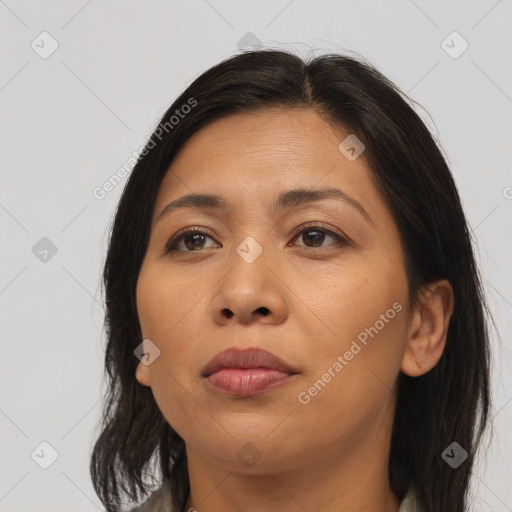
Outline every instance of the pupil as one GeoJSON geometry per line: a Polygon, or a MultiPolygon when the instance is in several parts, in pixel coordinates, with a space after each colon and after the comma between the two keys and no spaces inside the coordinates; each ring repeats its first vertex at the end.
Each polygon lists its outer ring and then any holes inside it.
{"type": "Polygon", "coordinates": [[[321,244],[325,235],[326,234],[322,232],[317,230],[311,230],[306,232],[308,237],[314,244],[313,246],[317,246],[321,244]],[[310,236],[311,233],[313,233],[313,237],[310,236]]]}
{"type": "Polygon", "coordinates": [[[188,242],[195,239],[197,241],[198,238],[203,238],[203,235],[199,234],[195,234],[193,235],[189,235],[185,241],[185,245],[190,249],[190,248],[194,249],[201,248],[197,245],[188,245],[188,242]]]}

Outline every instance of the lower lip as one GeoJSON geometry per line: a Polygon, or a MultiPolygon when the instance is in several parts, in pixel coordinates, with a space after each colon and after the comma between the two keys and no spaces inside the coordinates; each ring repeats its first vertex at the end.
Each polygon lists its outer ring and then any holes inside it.
{"type": "Polygon", "coordinates": [[[264,392],[270,388],[283,383],[290,379],[293,375],[275,370],[261,368],[245,369],[238,369],[230,368],[220,370],[206,377],[210,384],[217,390],[235,396],[252,396],[264,392]]]}

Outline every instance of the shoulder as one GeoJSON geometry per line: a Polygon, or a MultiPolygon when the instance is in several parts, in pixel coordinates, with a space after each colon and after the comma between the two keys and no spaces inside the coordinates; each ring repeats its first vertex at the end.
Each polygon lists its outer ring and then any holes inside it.
{"type": "Polygon", "coordinates": [[[165,482],[162,486],[152,493],[146,501],[139,505],[126,512],[173,512],[172,504],[170,487],[168,482],[165,482]]]}
{"type": "Polygon", "coordinates": [[[423,512],[419,505],[417,501],[417,497],[415,491],[411,488],[401,502],[398,512],[423,512]]]}

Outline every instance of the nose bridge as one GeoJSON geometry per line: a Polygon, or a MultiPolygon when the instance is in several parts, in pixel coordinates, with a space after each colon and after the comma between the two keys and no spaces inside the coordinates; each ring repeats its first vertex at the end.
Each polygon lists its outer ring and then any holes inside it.
{"type": "Polygon", "coordinates": [[[250,236],[245,237],[235,248],[229,258],[229,264],[231,268],[228,277],[230,282],[226,284],[229,290],[241,299],[246,296],[251,299],[261,300],[261,295],[267,287],[267,280],[269,271],[267,267],[269,263],[268,258],[270,250],[268,246],[265,249],[261,235],[255,235],[260,239],[261,243],[257,241],[256,237],[250,236]]]}
{"type": "MultiPolygon", "coordinates": [[[[250,265],[259,259],[261,264],[261,259],[266,259],[261,257],[264,251],[263,244],[263,234],[258,234],[260,235],[255,235],[259,238],[260,242],[253,236],[248,236],[241,241],[235,249],[235,253],[248,265],[250,265]]],[[[269,248],[267,243],[267,253],[269,248]]]]}

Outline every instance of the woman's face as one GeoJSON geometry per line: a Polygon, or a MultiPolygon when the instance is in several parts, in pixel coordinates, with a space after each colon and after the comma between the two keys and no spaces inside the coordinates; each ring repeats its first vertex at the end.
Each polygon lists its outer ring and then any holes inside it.
{"type": "Polygon", "coordinates": [[[361,148],[351,137],[342,149],[338,146],[351,133],[333,127],[312,110],[301,109],[230,115],[200,130],[183,147],[168,170],[157,196],[149,244],[137,284],[137,306],[143,337],[152,341],[144,347],[154,355],[136,368],[138,381],[150,386],[162,414],[187,444],[187,453],[225,470],[255,473],[282,470],[353,454],[357,446],[358,457],[387,451],[395,404],[395,386],[408,336],[408,288],[399,233],[362,157],[353,159],[361,148]],[[232,347],[265,349],[294,369],[295,373],[263,391],[233,394],[214,387],[211,380],[203,376],[204,367],[217,354],[232,347]],[[219,195],[219,205],[181,206],[159,217],[168,203],[189,194],[219,195]],[[190,235],[177,241],[173,252],[164,253],[169,240],[180,230],[195,227],[205,234],[190,235]],[[319,193],[326,188],[342,191],[321,198],[319,193]],[[154,345],[161,351],[155,359],[154,345]]]}

